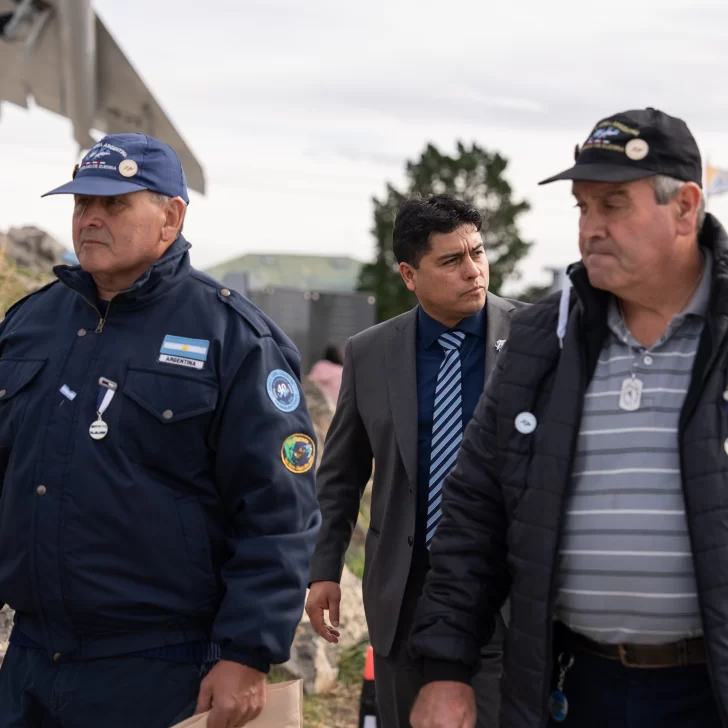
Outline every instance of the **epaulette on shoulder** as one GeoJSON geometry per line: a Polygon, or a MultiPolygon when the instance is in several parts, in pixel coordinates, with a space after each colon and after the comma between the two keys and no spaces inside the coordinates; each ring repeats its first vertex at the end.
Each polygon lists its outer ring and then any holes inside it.
{"type": "Polygon", "coordinates": [[[226,304],[231,307],[246,320],[246,321],[256,332],[260,337],[271,336],[272,332],[262,317],[258,308],[250,301],[236,292],[225,288],[217,290],[218,297],[226,304]]]}
{"type": "Polygon", "coordinates": [[[218,298],[221,302],[234,309],[249,325],[260,337],[271,336],[272,334],[270,328],[265,321],[261,312],[253,303],[238,293],[223,286],[213,278],[199,271],[195,270],[190,274],[195,278],[215,289],[218,298]]]}
{"type": "Polygon", "coordinates": [[[60,281],[54,280],[42,287],[34,291],[22,298],[15,302],[5,313],[5,317],[9,316],[18,309],[31,298],[45,291],[60,281]]]}

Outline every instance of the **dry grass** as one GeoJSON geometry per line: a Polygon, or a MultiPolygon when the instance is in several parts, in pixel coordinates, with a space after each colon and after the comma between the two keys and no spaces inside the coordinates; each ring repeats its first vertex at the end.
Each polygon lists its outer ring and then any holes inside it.
{"type": "Polygon", "coordinates": [[[5,311],[16,301],[26,295],[32,287],[32,279],[19,270],[12,260],[9,259],[4,250],[0,247],[0,320],[4,315],[5,311]]]}
{"type": "MultiPolygon", "coordinates": [[[[363,640],[358,643],[342,650],[338,658],[339,666],[338,685],[332,692],[324,695],[305,695],[303,704],[304,720],[304,728],[358,728],[359,706],[365,658],[368,645],[368,640],[363,640]]],[[[291,679],[290,675],[279,666],[273,665],[268,678],[269,683],[278,683],[291,679]]]]}
{"type": "Polygon", "coordinates": [[[361,642],[342,650],[339,656],[339,684],[332,694],[307,696],[304,699],[304,728],[358,728],[359,706],[364,664],[368,641],[362,640],[361,642]]]}
{"type": "Polygon", "coordinates": [[[304,728],[358,728],[360,687],[348,687],[340,686],[333,694],[325,695],[305,696],[304,701],[304,728]]]}

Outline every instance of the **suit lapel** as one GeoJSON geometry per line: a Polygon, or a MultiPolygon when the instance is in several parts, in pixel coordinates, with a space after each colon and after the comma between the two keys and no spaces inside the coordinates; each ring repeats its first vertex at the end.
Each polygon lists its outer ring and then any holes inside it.
{"type": "Polygon", "coordinates": [[[486,328],[485,379],[486,383],[495,367],[499,353],[497,346],[498,341],[507,339],[510,328],[510,313],[515,307],[510,303],[492,293],[488,293],[486,301],[486,328]]]}
{"type": "Polygon", "coordinates": [[[417,479],[417,434],[418,410],[416,354],[417,310],[416,308],[400,319],[397,326],[392,330],[385,346],[387,384],[395,433],[401,456],[412,487],[416,487],[417,479]]]}

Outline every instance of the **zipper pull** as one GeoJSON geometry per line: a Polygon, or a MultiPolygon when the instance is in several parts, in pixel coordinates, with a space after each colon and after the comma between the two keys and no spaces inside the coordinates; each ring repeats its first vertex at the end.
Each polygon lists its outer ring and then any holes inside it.
{"type": "Polygon", "coordinates": [[[105,324],[105,320],[104,318],[100,318],[97,326],[95,330],[95,333],[100,334],[103,332],[104,322],[105,324]]]}

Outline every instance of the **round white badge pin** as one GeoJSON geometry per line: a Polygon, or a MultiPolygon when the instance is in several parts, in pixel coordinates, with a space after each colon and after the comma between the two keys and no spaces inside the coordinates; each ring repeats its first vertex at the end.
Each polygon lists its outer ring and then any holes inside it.
{"type": "Polygon", "coordinates": [[[127,159],[122,161],[119,165],[118,170],[121,175],[125,177],[132,177],[136,175],[138,171],[138,164],[133,160],[127,159]]]}
{"type": "Polygon", "coordinates": [[[639,161],[644,159],[649,153],[649,145],[644,139],[632,139],[625,145],[625,153],[628,158],[634,161],[639,161]]]}
{"type": "Polygon", "coordinates": [[[522,434],[530,434],[536,429],[537,421],[536,416],[529,412],[522,412],[515,418],[515,426],[518,432],[522,434]]]}

